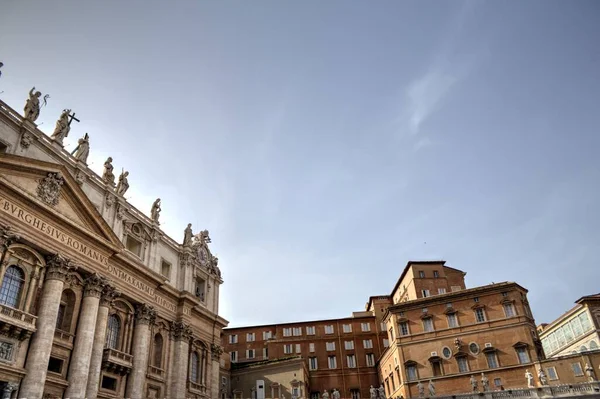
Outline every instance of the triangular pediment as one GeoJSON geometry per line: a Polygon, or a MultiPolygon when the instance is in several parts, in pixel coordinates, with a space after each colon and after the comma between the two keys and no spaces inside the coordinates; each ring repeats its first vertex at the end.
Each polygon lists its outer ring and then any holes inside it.
{"type": "Polygon", "coordinates": [[[21,196],[35,207],[67,223],[84,231],[88,234],[104,241],[107,245],[118,248],[122,247],[121,242],[103,218],[96,207],[89,199],[77,182],[64,165],[57,164],[6,154],[0,154],[0,194],[5,195],[14,195],[21,196]],[[40,195],[39,187],[41,182],[50,175],[60,176],[62,180],[56,200],[52,202],[40,195]]]}

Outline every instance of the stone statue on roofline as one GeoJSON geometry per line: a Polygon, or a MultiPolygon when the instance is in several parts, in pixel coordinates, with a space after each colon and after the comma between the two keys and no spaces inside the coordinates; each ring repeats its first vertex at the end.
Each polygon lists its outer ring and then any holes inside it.
{"type": "Polygon", "coordinates": [[[547,378],[545,373],[541,367],[538,373],[538,378],[542,386],[548,385],[547,378]]]}
{"type": "Polygon", "coordinates": [[[128,179],[127,178],[129,174],[129,172],[127,171],[123,171],[120,176],[116,188],[116,194],[120,196],[124,196],[129,187],[128,179]]]}
{"type": "Polygon", "coordinates": [[[377,389],[375,388],[371,385],[369,390],[370,394],[370,399],[376,399],[377,397],[377,389]]]}
{"type": "Polygon", "coordinates": [[[422,381],[418,381],[417,385],[418,393],[420,398],[424,397],[425,393],[424,385],[420,382],[422,381]]]}
{"type": "Polygon", "coordinates": [[[106,183],[112,185],[114,185],[115,181],[115,176],[113,172],[114,166],[113,168],[112,161],[113,161],[112,157],[108,157],[104,164],[104,169],[102,177],[102,180],[106,183]]]}
{"type": "Polygon", "coordinates": [[[187,227],[184,231],[184,235],[183,244],[184,247],[188,247],[191,246],[192,242],[193,234],[192,228],[192,224],[190,223],[188,223],[187,227]]]}
{"type": "Polygon", "coordinates": [[[485,374],[485,373],[482,372],[481,375],[481,382],[483,391],[485,392],[489,391],[489,380],[485,374]]]}
{"type": "Polygon", "coordinates": [[[328,390],[324,390],[323,394],[322,395],[322,399],[329,399],[330,397],[328,392],[326,391],[328,390]]]}
{"type": "Polygon", "coordinates": [[[528,389],[529,388],[533,388],[534,386],[534,378],[532,373],[528,370],[527,369],[525,375],[527,382],[528,389]]]}
{"type": "Polygon", "coordinates": [[[470,379],[470,383],[472,390],[472,392],[478,392],[478,383],[474,376],[475,375],[471,375],[470,379]]]}
{"type": "Polygon", "coordinates": [[[38,118],[40,113],[40,102],[39,98],[41,97],[41,92],[39,91],[34,92],[35,88],[34,86],[29,93],[29,97],[26,102],[24,109],[24,118],[29,120],[34,123],[38,118]]]}
{"type": "Polygon", "coordinates": [[[333,389],[332,395],[332,399],[340,399],[340,394],[338,390],[337,389],[333,389]]]}
{"type": "Polygon", "coordinates": [[[78,141],[78,145],[72,153],[77,160],[83,162],[83,163],[87,163],[87,159],[89,155],[90,148],[89,143],[89,136],[87,132],[82,139],[81,137],[78,141]]]}
{"type": "Polygon", "coordinates": [[[380,385],[380,387],[378,389],[378,398],[381,399],[386,399],[385,390],[383,386],[384,385],[380,385]]]}
{"type": "Polygon", "coordinates": [[[152,221],[158,224],[159,222],[159,218],[161,210],[160,203],[161,199],[157,198],[153,204],[151,210],[151,217],[152,221]]]}
{"type": "Polygon", "coordinates": [[[69,120],[68,122],[69,115],[71,111],[70,109],[65,109],[60,116],[56,123],[54,131],[51,137],[52,140],[63,146],[63,140],[68,136],[70,129],[69,120]]]}

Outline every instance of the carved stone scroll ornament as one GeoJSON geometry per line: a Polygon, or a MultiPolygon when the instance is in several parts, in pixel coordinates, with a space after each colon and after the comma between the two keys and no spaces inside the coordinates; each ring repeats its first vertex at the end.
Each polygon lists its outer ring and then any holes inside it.
{"type": "Polygon", "coordinates": [[[187,324],[186,324],[181,321],[172,321],[171,324],[171,335],[174,340],[178,341],[180,340],[187,341],[191,338],[193,333],[191,327],[187,324]]]}
{"type": "Polygon", "coordinates": [[[47,257],[46,262],[46,280],[57,280],[66,281],[69,272],[73,271],[78,268],[72,264],[70,260],[63,256],[59,254],[55,254],[47,257]]]}
{"type": "Polygon", "coordinates": [[[52,206],[58,205],[60,194],[61,188],[64,183],[64,179],[59,173],[55,173],[49,172],[46,177],[40,180],[36,191],[39,198],[43,201],[52,206]]]}
{"type": "Polygon", "coordinates": [[[6,225],[8,226],[0,226],[0,248],[3,252],[4,251],[14,242],[20,239],[19,235],[14,234],[13,230],[10,226],[6,225]]]}
{"type": "Polygon", "coordinates": [[[115,299],[121,295],[121,293],[117,290],[109,283],[108,283],[104,285],[103,290],[101,296],[100,305],[103,306],[112,306],[113,303],[115,299]]]}
{"type": "Polygon", "coordinates": [[[94,273],[85,280],[84,283],[85,290],[84,291],[84,296],[91,296],[95,297],[100,298],[103,291],[107,283],[107,279],[103,277],[96,273],[94,273]]]}
{"type": "Polygon", "coordinates": [[[221,356],[223,352],[223,348],[219,345],[214,343],[211,345],[212,360],[215,361],[219,361],[221,356]]]}
{"type": "Polygon", "coordinates": [[[149,324],[153,323],[156,317],[156,312],[153,306],[145,304],[141,304],[136,307],[135,317],[138,324],[149,324]]]}

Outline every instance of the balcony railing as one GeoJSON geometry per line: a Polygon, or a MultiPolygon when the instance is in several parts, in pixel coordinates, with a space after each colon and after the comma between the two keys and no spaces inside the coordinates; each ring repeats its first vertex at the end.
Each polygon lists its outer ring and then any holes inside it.
{"type": "Polygon", "coordinates": [[[148,368],[148,373],[150,376],[157,377],[160,379],[165,379],[166,373],[163,369],[153,366],[150,365],[148,368]]]}
{"type": "Polygon", "coordinates": [[[205,393],[206,391],[206,386],[203,384],[198,383],[191,381],[188,380],[188,389],[191,391],[193,391],[201,393],[205,393]]]}
{"type": "MultiPolygon", "coordinates": [[[[598,397],[600,394],[600,382],[585,383],[568,385],[545,386],[534,388],[509,389],[502,391],[491,391],[483,393],[469,393],[452,395],[436,396],[437,399],[491,399],[514,398],[549,398],[572,397],[598,397]]],[[[426,392],[425,397],[429,396],[426,392]]]]}
{"type": "Polygon", "coordinates": [[[102,367],[107,370],[116,372],[120,374],[128,374],[132,367],[133,356],[129,354],[110,348],[105,348],[103,354],[103,360],[102,367]]]}
{"type": "Polygon", "coordinates": [[[55,328],[54,338],[64,343],[67,343],[72,345],[74,341],[74,335],[62,330],[56,329],[55,328]]]}
{"type": "Polygon", "coordinates": [[[13,308],[9,306],[0,304],[0,328],[6,335],[23,340],[29,338],[32,333],[36,331],[36,323],[37,317],[18,309],[13,308]]]}

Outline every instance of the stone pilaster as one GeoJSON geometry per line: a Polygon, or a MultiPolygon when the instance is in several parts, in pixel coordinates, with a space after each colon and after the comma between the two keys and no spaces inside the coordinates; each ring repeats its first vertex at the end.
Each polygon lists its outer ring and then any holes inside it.
{"type": "Polygon", "coordinates": [[[109,311],[115,298],[121,294],[108,284],[104,286],[99,305],[92,349],[85,397],[88,399],[96,399],[100,382],[101,367],[104,347],[106,339],[106,334],[109,311]]]}
{"type": "Polygon", "coordinates": [[[69,383],[65,393],[65,398],[83,398],[86,392],[96,324],[101,294],[106,284],[106,279],[96,274],[94,274],[85,280],[84,291],[84,295],[78,322],[77,332],[70,364],[68,377],[69,383]]]}
{"type": "Polygon", "coordinates": [[[220,385],[220,380],[219,376],[220,370],[220,359],[223,349],[220,345],[212,343],[211,346],[210,368],[209,366],[210,375],[208,375],[208,379],[207,384],[211,397],[218,397],[219,393],[220,385]]]}
{"type": "Polygon", "coordinates": [[[171,340],[173,341],[172,345],[174,346],[174,355],[170,367],[172,370],[172,375],[168,397],[173,398],[186,398],[187,385],[189,350],[189,343],[192,336],[192,331],[189,325],[186,324],[181,321],[171,322],[171,340]]]}
{"type": "Polygon", "coordinates": [[[10,399],[12,395],[12,392],[18,388],[20,384],[13,382],[8,382],[3,389],[1,398],[4,399],[10,399]]]}
{"type": "Polygon", "coordinates": [[[153,307],[145,304],[137,305],[136,312],[136,323],[133,336],[133,344],[132,351],[133,359],[132,370],[128,378],[126,389],[125,398],[140,399],[145,397],[144,387],[148,364],[148,359],[150,344],[150,326],[154,321],[156,316],[156,312],[153,307]]]}
{"type": "Polygon", "coordinates": [[[46,278],[43,286],[38,313],[38,317],[36,325],[37,331],[33,334],[29,348],[29,352],[25,368],[27,372],[21,383],[22,388],[18,397],[36,399],[42,397],[47,373],[47,365],[50,357],[58,311],[65,280],[69,271],[76,269],[69,260],[57,254],[47,258],[46,267],[46,278]]]}

